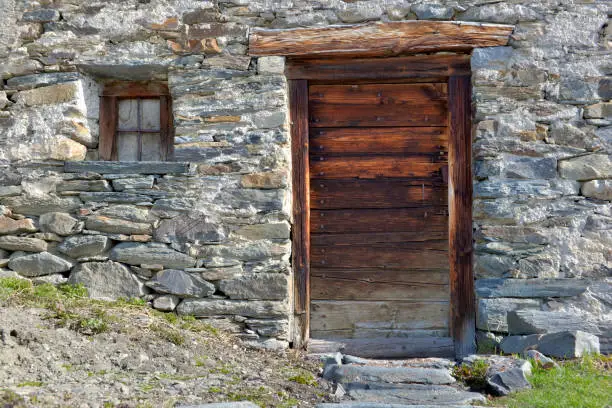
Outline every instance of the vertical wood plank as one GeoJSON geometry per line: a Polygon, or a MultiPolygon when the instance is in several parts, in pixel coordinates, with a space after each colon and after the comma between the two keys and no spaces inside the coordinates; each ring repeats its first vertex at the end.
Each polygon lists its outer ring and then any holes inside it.
{"type": "Polygon", "coordinates": [[[449,152],[449,245],[451,300],[451,331],[454,341],[456,358],[461,358],[476,352],[475,341],[475,311],[474,280],[472,266],[473,249],[472,238],[472,180],[471,157],[471,80],[470,76],[450,76],[448,90],[449,96],[449,123],[450,127],[449,152]]]}
{"type": "Polygon", "coordinates": [[[292,258],[294,277],[294,305],[295,313],[294,320],[293,343],[294,348],[305,347],[309,336],[310,310],[310,275],[309,271],[310,265],[310,226],[309,217],[310,213],[309,168],[308,111],[308,85],[306,80],[289,80],[289,94],[291,131],[292,163],[293,212],[292,258]]]}
{"type": "Polygon", "coordinates": [[[116,145],[115,141],[116,137],[117,115],[117,98],[113,96],[102,96],[100,102],[100,108],[99,145],[99,156],[101,160],[116,160],[116,145]]]}
{"type": "Polygon", "coordinates": [[[161,160],[165,161],[170,159],[171,155],[169,154],[171,146],[174,144],[170,139],[171,134],[171,130],[169,124],[169,119],[171,114],[169,104],[169,98],[166,96],[160,96],[160,127],[161,149],[161,160]]]}

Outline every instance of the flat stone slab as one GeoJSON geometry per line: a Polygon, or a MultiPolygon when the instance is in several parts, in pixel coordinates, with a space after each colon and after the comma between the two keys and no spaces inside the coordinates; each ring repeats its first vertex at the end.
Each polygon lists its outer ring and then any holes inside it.
{"type": "Polygon", "coordinates": [[[73,173],[92,172],[104,174],[156,174],[179,173],[189,173],[189,164],[180,162],[123,162],[101,161],[75,161],[64,163],[64,171],[68,173],[73,173]]]}
{"type": "Polygon", "coordinates": [[[453,384],[455,380],[447,369],[422,368],[414,367],[388,367],[370,366],[354,365],[333,365],[326,369],[327,374],[327,378],[340,383],[361,382],[411,383],[428,384],[453,384]]]}
{"type": "Polygon", "coordinates": [[[238,402],[212,403],[196,405],[182,405],[176,407],[178,408],[259,408],[259,406],[249,401],[240,401],[238,402]]]}
{"type": "Polygon", "coordinates": [[[505,279],[492,278],[488,279],[478,279],[475,283],[475,288],[477,296],[481,298],[495,298],[499,297],[516,298],[534,298],[557,297],[571,297],[576,296],[582,293],[587,289],[588,281],[584,279],[505,279]]]}
{"type": "Polygon", "coordinates": [[[321,403],[314,406],[317,408],[473,408],[473,405],[414,405],[377,403],[359,402],[344,402],[342,403],[321,403]]]}
{"type": "Polygon", "coordinates": [[[384,367],[404,367],[427,368],[432,368],[439,369],[452,367],[455,364],[451,360],[443,358],[415,358],[394,360],[372,359],[363,358],[349,355],[342,355],[342,362],[345,364],[351,364],[384,367]]]}
{"type": "Polygon", "coordinates": [[[459,390],[450,386],[442,385],[406,384],[358,384],[352,383],[347,385],[348,396],[355,400],[362,402],[370,402],[411,405],[465,405],[474,402],[486,402],[486,398],[482,395],[478,393],[459,390]]]}

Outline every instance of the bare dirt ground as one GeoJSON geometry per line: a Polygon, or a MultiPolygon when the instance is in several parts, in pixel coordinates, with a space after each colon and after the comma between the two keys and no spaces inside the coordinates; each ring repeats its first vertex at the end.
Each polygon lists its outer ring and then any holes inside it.
{"type": "Polygon", "coordinates": [[[242,342],[203,322],[153,311],[145,305],[122,302],[112,304],[66,298],[62,293],[48,296],[44,302],[34,301],[31,287],[25,295],[0,296],[0,407],[170,407],[209,402],[250,400],[264,407],[306,407],[330,399],[331,387],[317,376],[322,368],[318,362],[307,361],[296,353],[264,351],[246,347],[242,342]]]}

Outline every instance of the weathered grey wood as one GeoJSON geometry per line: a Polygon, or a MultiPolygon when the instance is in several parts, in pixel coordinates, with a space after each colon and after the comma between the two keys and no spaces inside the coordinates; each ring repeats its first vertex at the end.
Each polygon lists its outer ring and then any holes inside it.
{"type": "Polygon", "coordinates": [[[510,297],[523,298],[562,297],[569,297],[576,296],[584,292],[588,286],[588,281],[581,279],[493,279],[480,279],[476,281],[475,286],[477,296],[484,298],[510,297]]]}
{"type": "Polygon", "coordinates": [[[175,162],[123,162],[101,161],[91,161],[71,162],[67,161],[64,165],[64,171],[68,173],[94,172],[104,174],[156,174],[179,173],[188,173],[190,168],[189,163],[175,162]]]}
{"type": "Polygon", "coordinates": [[[453,51],[467,51],[477,47],[500,46],[506,45],[514,27],[509,25],[484,24],[480,23],[424,21],[380,22],[350,25],[309,28],[281,29],[252,29],[249,38],[249,54],[253,56],[278,55],[293,56],[307,55],[318,56],[389,56],[422,52],[453,51]]]}
{"type": "Polygon", "coordinates": [[[448,302],[380,301],[337,301],[317,300],[311,302],[311,330],[321,332],[327,330],[353,329],[357,327],[366,328],[389,329],[444,329],[448,327],[448,302]]]}
{"type": "Polygon", "coordinates": [[[331,340],[311,339],[309,345],[308,352],[315,353],[340,352],[360,357],[373,358],[392,358],[415,357],[449,357],[454,356],[454,347],[452,338],[448,337],[415,337],[413,338],[384,338],[362,339],[343,339],[331,340]]]}

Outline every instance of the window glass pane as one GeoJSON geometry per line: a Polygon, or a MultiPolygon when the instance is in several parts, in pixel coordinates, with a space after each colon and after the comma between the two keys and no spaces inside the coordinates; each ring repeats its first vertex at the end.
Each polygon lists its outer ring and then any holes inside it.
{"type": "Polygon", "coordinates": [[[138,110],[138,101],[135,99],[123,99],[119,100],[118,107],[118,130],[137,129],[138,125],[138,118],[137,114],[138,110]]]}
{"type": "Polygon", "coordinates": [[[148,130],[160,130],[160,99],[145,99],[141,101],[142,105],[142,125],[141,129],[148,130]]]}
{"type": "Polygon", "coordinates": [[[119,161],[138,161],[138,133],[118,133],[117,138],[117,157],[119,161]]]}
{"type": "Polygon", "coordinates": [[[161,138],[160,134],[148,133],[142,133],[142,161],[158,161],[162,160],[161,149],[161,138]]]}

